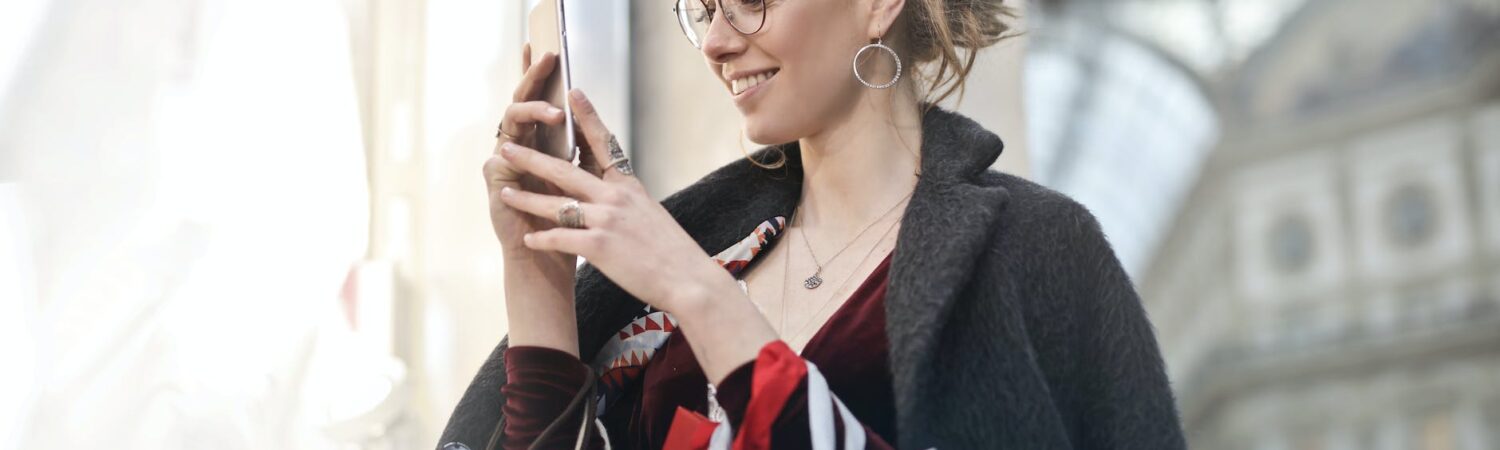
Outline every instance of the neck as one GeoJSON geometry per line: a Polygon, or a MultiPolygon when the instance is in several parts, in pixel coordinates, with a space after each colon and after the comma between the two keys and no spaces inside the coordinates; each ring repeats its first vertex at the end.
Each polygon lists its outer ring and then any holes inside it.
{"type": "Polygon", "coordinates": [[[804,176],[799,222],[805,225],[834,230],[849,230],[861,228],[910,193],[916,181],[915,175],[920,167],[920,149],[922,138],[920,108],[908,84],[889,90],[865,89],[853,108],[822,131],[799,140],[804,176]]]}

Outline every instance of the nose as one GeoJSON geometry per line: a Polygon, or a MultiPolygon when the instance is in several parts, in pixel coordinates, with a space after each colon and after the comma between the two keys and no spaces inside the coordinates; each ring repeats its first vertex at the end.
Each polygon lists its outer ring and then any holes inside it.
{"type": "Polygon", "coordinates": [[[715,15],[706,33],[701,50],[710,63],[723,64],[735,56],[744,52],[747,44],[746,37],[734,29],[725,18],[723,8],[716,8],[715,15]]]}

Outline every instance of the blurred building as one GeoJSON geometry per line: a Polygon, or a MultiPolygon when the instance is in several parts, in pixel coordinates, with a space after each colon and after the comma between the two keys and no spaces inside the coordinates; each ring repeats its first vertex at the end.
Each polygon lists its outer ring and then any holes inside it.
{"type": "MultiPolygon", "coordinates": [[[[1050,3],[1044,11],[1032,58],[1052,58],[1027,70],[1071,65],[1092,91],[1064,121],[1033,115],[1040,179],[1075,195],[1097,211],[1135,278],[1157,328],[1192,446],[1219,449],[1500,449],[1500,2],[1489,0],[1143,1],[1050,3]],[[1107,81],[1128,51],[1165,69],[1127,80],[1148,86],[1181,86],[1183,98],[1134,95],[1121,113],[1097,113],[1119,89],[1107,81]],[[1097,154],[1088,135],[1113,121],[1128,122],[1097,154]],[[1209,105],[1195,118],[1157,112],[1180,110],[1183,103],[1209,105]],[[1185,148],[1167,155],[1158,143],[1185,148]]],[[[1031,110],[1042,110],[1037,92],[1062,83],[1030,77],[1031,110]]]]}

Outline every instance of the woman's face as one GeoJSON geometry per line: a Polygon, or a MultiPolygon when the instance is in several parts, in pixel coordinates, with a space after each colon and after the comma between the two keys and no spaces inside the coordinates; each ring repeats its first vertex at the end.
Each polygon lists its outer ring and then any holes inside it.
{"type": "MultiPolygon", "coordinates": [[[[702,51],[713,74],[718,78],[744,118],[746,135],[753,142],[767,144],[790,142],[819,132],[848,113],[863,93],[850,68],[854,53],[868,42],[868,8],[860,8],[864,1],[834,0],[765,0],[765,22],[758,32],[745,36],[731,27],[721,12],[716,12],[702,44],[702,51]]],[[[760,0],[723,0],[726,7],[733,2],[754,2],[760,0]]],[[[713,0],[705,0],[711,6],[717,6],[713,0]]]]}

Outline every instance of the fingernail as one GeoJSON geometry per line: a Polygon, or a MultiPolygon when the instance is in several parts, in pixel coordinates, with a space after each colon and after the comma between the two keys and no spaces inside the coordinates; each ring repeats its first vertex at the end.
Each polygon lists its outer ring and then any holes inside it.
{"type": "Polygon", "coordinates": [[[501,192],[501,196],[504,197],[509,197],[513,195],[514,193],[512,188],[507,186],[502,188],[501,192]]]}
{"type": "Polygon", "coordinates": [[[529,245],[532,242],[533,238],[532,233],[527,233],[523,235],[523,242],[529,245]]]}
{"type": "Polygon", "coordinates": [[[560,109],[555,107],[550,107],[547,109],[547,113],[551,115],[556,116],[561,114],[564,112],[560,109]]]}
{"type": "Polygon", "coordinates": [[[513,143],[507,142],[502,144],[501,148],[501,152],[505,157],[514,156],[517,151],[513,143]]]}
{"type": "Polygon", "coordinates": [[[574,100],[581,101],[587,100],[585,96],[581,89],[575,89],[569,93],[574,100]]]}

